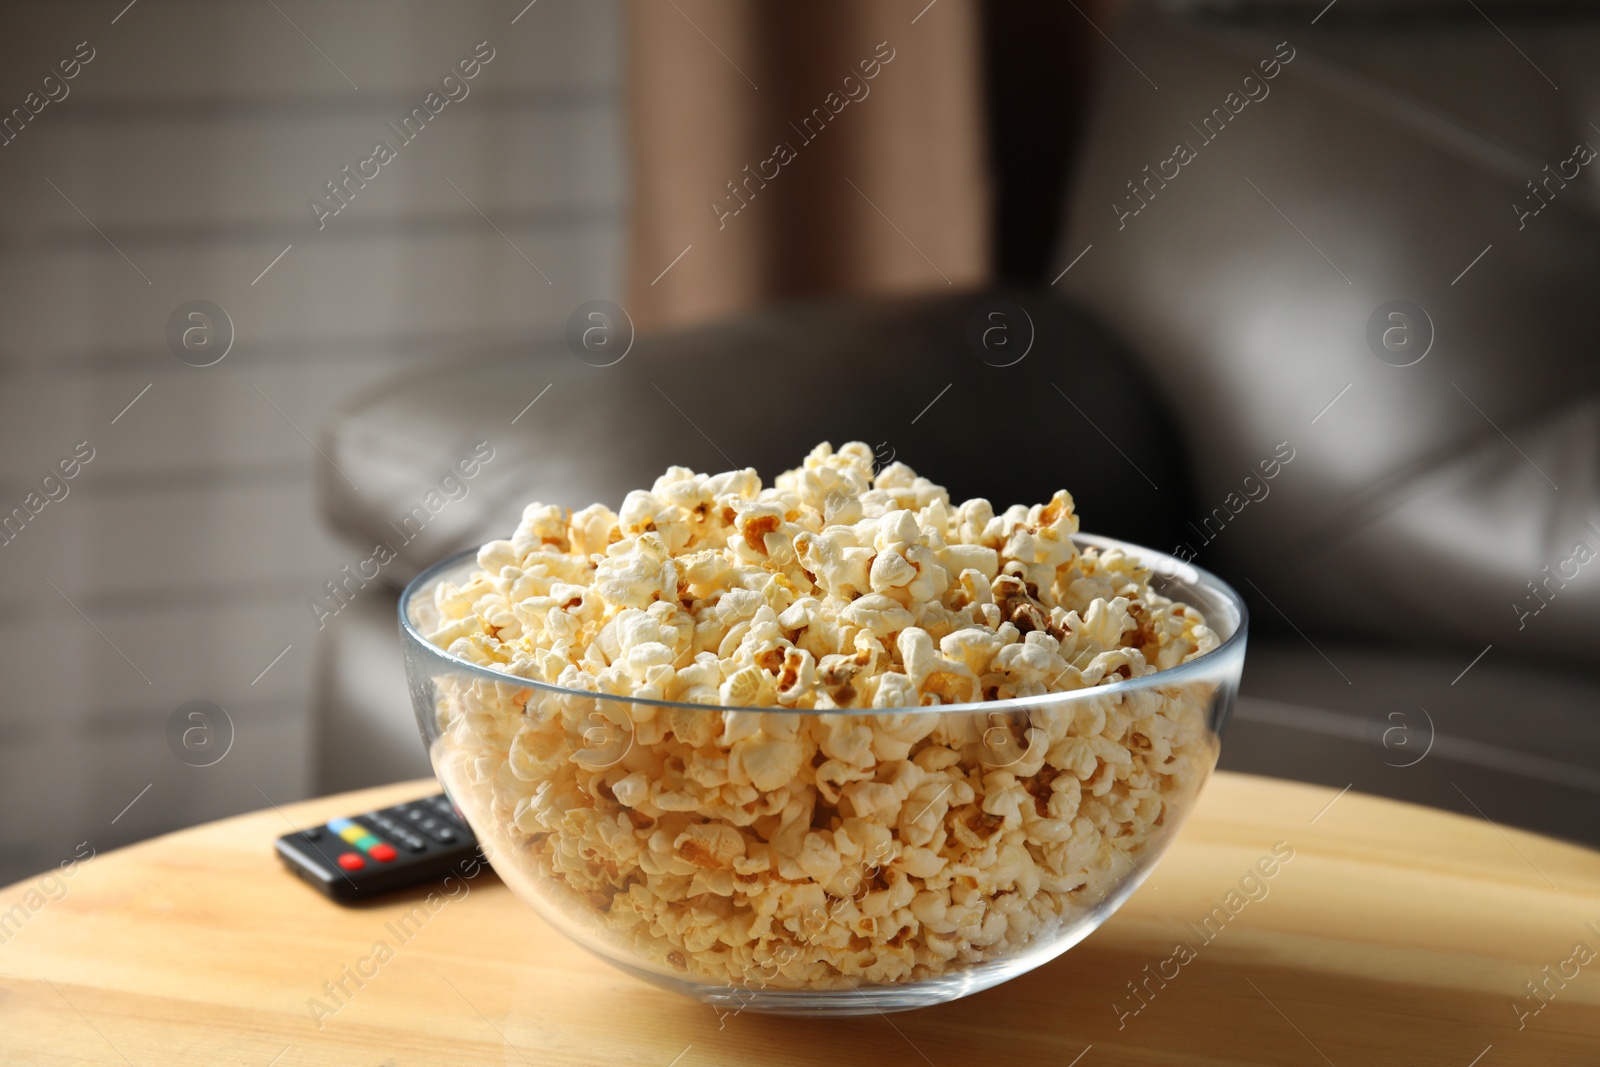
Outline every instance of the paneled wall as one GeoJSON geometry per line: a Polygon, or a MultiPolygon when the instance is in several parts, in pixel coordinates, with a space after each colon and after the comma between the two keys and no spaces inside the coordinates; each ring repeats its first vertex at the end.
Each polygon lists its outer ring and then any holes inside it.
{"type": "Polygon", "coordinates": [[[42,868],[87,840],[100,850],[189,823],[303,796],[311,786],[312,676],[322,640],[306,601],[354,555],[321,528],[312,495],[318,429],[344,399],[421,363],[521,347],[534,359],[555,359],[567,313],[583,299],[616,295],[623,202],[619,7],[609,0],[426,3],[421,0],[55,2],[0,9],[0,117],[16,108],[0,158],[0,516],[24,508],[0,548],[0,811],[0,883],[42,868]],[[166,336],[172,311],[193,298],[216,302],[230,317],[236,339],[222,362],[198,368],[175,357],[166,336]],[[214,701],[233,721],[233,748],[213,767],[190,767],[169,748],[168,718],[188,700],[214,701]],[[395,154],[321,226],[308,203],[383,140],[395,154]],[[438,111],[408,144],[386,125],[431,102],[438,111]],[[83,441],[94,455],[70,481],[39,483],[83,441]],[[465,81],[457,64],[475,53],[493,56],[465,81]],[[59,63],[92,54],[67,81],[59,63]]]}

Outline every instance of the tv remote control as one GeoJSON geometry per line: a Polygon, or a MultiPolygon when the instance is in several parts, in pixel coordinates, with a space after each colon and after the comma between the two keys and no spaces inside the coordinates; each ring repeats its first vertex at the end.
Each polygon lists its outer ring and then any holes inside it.
{"type": "Polygon", "coordinates": [[[455,875],[470,879],[486,864],[471,830],[443,793],[350,818],[343,818],[277,838],[275,850],[289,869],[334,900],[345,903],[455,875]]]}

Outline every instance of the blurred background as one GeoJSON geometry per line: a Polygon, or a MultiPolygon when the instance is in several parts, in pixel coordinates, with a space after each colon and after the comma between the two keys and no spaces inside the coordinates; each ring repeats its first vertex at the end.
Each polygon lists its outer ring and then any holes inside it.
{"type": "Polygon", "coordinates": [[[965,0],[767,5],[739,0],[472,0],[468,2],[65,0],[0,6],[0,672],[0,882],[25,877],[90,842],[99,850],[242,810],[427,773],[399,666],[393,610],[400,586],[437,557],[509,531],[525,502],[612,503],[671,464],[777,474],[821,440],[866,440],[880,456],[1001,507],[1072,490],[1086,529],[1146,543],[1222,573],[1249,599],[1254,618],[1244,697],[1224,743],[1223,766],[1398,797],[1600,844],[1600,374],[1592,335],[1600,272],[1600,20],[1590,4],[965,0]]]}

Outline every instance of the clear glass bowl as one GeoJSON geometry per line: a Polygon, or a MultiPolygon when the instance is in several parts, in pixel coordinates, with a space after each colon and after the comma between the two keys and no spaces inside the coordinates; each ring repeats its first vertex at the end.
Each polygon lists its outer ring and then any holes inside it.
{"type": "Polygon", "coordinates": [[[1107,538],[1077,534],[1078,547],[1119,548],[1151,570],[1155,591],[1200,610],[1222,643],[1191,662],[1140,678],[1040,697],[918,708],[841,712],[683,704],[571,690],[480,667],[429,642],[437,583],[464,584],[476,564],[474,551],[447,559],[418,576],[401,597],[400,624],[412,700],[435,771],[502,879],[547,921],[594,954],[638,977],[730,1011],[841,1015],[910,1009],[962,997],[1033,969],[1069,949],[1105,921],[1142,882],[1183,823],[1218,758],[1221,731],[1233,708],[1244,659],[1248,613],[1236,592],[1207,572],[1170,556],[1107,538]],[[716,786],[730,758],[742,759],[757,785],[716,786]],[[874,768],[866,781],[849,781],[851,766],[874,768]],[[794,764],[793,743],[813,756],[794,764]]]}

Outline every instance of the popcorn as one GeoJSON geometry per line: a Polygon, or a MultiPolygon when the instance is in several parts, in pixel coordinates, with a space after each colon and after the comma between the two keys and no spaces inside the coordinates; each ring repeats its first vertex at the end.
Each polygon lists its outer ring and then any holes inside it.
{"type": "Polygon", "coordinates": [[[986,701],[1036,697],[1147,676],[1205,654],[1220,644],[1199,611],[1159,595],[1139,562],[1118,550],[1077,549],[1072,497],[996,512],[984,499],[952,505],[945,490],[898,462],[874,474],[872,449],[856,441],[835,450],[824,444],[765,489],[752,469],[708,476],[675,466],[613,511],[599,503],[575,513],[533,503],[510,539],[487,542],[466,585],[439,584],[424,607],[433,643],[507,676],[502,684],[453,673],[435,679],[440,730],[434,762],[456,800],[471,812],[504,875],[639,965],[700,982],[816,990],[919,980],[1007,958],[1049,943],[1092,915],[1184,814],[1216,757],[1207,721],[1212,684],[1176,683],[1037,707],[971,710],[986,701]],[[519,684],[519,677],[562,686],[561,693],[519,684]]]}

